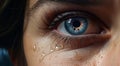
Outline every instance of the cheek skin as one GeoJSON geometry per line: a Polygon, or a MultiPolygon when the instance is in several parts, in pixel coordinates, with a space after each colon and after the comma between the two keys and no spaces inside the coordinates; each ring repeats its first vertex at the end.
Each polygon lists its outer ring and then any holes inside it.
{"type": "Polygon", "coordinates": [[[37,26],[32,24],[35,22],[29,22],[30,24],[28,25],[26,30],[24,34],[24,40],[23,38],[24,48],[25,54],[28,65],[29,66],[101,66],[97,64],[100,63],[101,65],[103,57],[102,59],[101,56],[104,55],[104,53],[100,53],[102,46],[98,46],[101,44],[97,45],[96,43],[96,46],[89,47],[77,49],[78,50],[66,51],[65,49],[63,50],[57,51],[50,53],[50,45],[54,43],[54,40],[52,40],[56,38],[51,38],[53,37],[46,35],[48,36],[44,36],[44,37],[37,34],[38,33],[33,33],[37,31],[35,29],[36,27],[37,26]],[[45,53],[45,57],[44,55],[45,53]]]}
{"type": "Polygon", "coordinates": [[[103,56],[98,66],[120,66],[120,56],[119,58],[120,54],[120,41],[119,43],[120,39],[120,36],[116,34],[116,37],[115,34],[108,44],[105,45],[103,53],[103,56]]]}
{"type": "Polygon", "coordinates": [[[107,43],[109,44],[107,44],[102,48],[99,46],[98,46],[91,47],[95,49],[88,48],[76,50],[70,51],[62,50],[54,52],[50,54],[47,54],[42,61],[40,60],[41,58],[42,51],[45,51],[47,53],[49,52],[50,48],[49,49],[52,39],[46,37],[45,39],[45,37],[43,38],[44,37],[39,38],[35,36],[31,36],[33,35],[28,33],[31,33],[26,31],[26,33],[24,35],[24,48],[26,57],[28,64],[28,66],[76,66],[74,65],[79,66],[112,66],[116,65],[114,66],[119,66],[120,60],[119,56],[120,54],[120,49],[119,49],[120,47],[118,34],[111,40],[109,40],[111,41],[107,43]],[[34,49],[34,45],[36,44],[38,45],[36,45],[37,49],[34,49]],[[42,48],[37,48],[39,47],[44,47],[42,48]],[[44,39],[44,41],[41,40],[44,39]],[[97,51],[96,49],[97,47],[97,51]]]}
{"type": "MultiPolygon", "coordinates": [[[[120,42],[119,37],[119,30],[116,30],[116,33],[112,33],[112,35],[114,35],[110,41],[106,44],[104,45],[106,46],[98,46],[101,44],[99,44],[95,46],[84,48],[76,49],[78,50],[66,51],[65,49],[63,50],[53,52],[49,54],[50,49],[50,45],[53,44],[53,39],[55,38],[52,38],[52,37],[48,35],[43,37],[44,36],[40,36],[37,34],[33,33],[35,29],[31,28],[33,29],[29,28],[32,27],[28,25],[28,29],[25,31],[24,36],[24,47],[25,55],[27,60],[28,66],[112,66],[116,65],[114,66],[119,66],[120,60],[119,55],[120,57],[120,49],[119,49],[120,47],[119,40],[120,42]],[[42,53],[43,55],[43,53],[47,53],[46,54],[43,59],[42,53]]],[[[115,30],[114,27],[113,30],[115,30]]]]}
{"type": "Polygon", "coordinates": [[[73,50],[70,51],[65,49],[57,51],[51,53],[50,50],[51,50],[50,47],[51,47],[50,44],[51,46],[54,42],[54,41],[52,37],[48,35],[43,37],[41,36],[34,36],[36,35],[31,32],[32,31],[27,30],[24,34],[24,48],[27,61],[28,65],[29,66],[59,66],[57,65],[62,66],[76,66],[74,65],[79,66],[89,66],[93,65],[92,66],[96,64],[95,60],[97,59],[93,56],[98,54],[99,56],[99,52],[101,48],[102,47],[98,45],[84,48],[73,50]],[[44,53],[44,57],[43,55],[44,53]]]}
{"type": "MultiPolygon", "coordinates": [[[[99,63],[99,66],[120,66],[120,26],[119,25],[120,25],[120,13],[119,13],[120,11],[118,10],[119,12],[116,12],[117,13],[117,15],[116,14],[112,16],[118,16],[116,18],[114,18],[113,22],[114,22],[114,24],[111,30],[112,32],[111,33],[112,33],[112,37],[111,40],[108,42],[109,43],[104,46],[104,49],[103,49],[104,51],[103,51],[104,55],[103,55],[101,62],[99,63]]],[[[119,8],[118,8],[119,9],[119,8]]]]}
{"type": "MultiPolygon", "coordinates": [[[[106,56],[103,58],[103,63],[102,61],[101,66],[107,66],[105,65],[110,66],[120,66],[120,56],[119,58],[120,54],[120,28],[119,30],[120,27],[115,28],[117,27],[114,28],[113,26],[112,31],[113,31],[112,34],[113,36],[109,43],[109,44],[106,45],[105,47],[106,47],[104,55],[106,56]]],[[[119,19],[118,21],[120,22],[119,19]]],[[[118,25],[120,25],[119,23],[118,25]]]]}
{"type": "MultiPolygon", "coordinates": [[[[113,32],[115,30],[116,33],[111,34],[114,35],[111,40],[106,44],[104,45],[106,46],[95,46],[84,48],[79,49],[70,51],[66,51],[65,49],[63,50],[53,52],[49,54],[49,53],[51,49],[50,50],[50,45],[53,44],[53,38],[52,38],[48,36],[44,37],[40,36],[36,36],[36,34],[32,33],[34,29],[29,27],[31,27],[30,25],[26,31],[25,30],[23,41],[24,45],[24,49],[26,58],[28,65],[29,66],[120,66],[120,57],[119,59],[120,53],[120,38],[119,33],[120,35],[120,31],[119,29],[117,30],[113,28],[113,32]],[[45,52],[46,54],[43,59],[42,53],[43,54],[44,54],[45,52]],[[33,29],[32,31],[28,29],[33,29]]],[[[120,23],[120,19],[119,21],[116,21],[120,23]]],[[[31,0],[31,4],[32,2],[32,0],[31,0]]],[[[119,23],[118,25],[120,25],[119,23]]]]}

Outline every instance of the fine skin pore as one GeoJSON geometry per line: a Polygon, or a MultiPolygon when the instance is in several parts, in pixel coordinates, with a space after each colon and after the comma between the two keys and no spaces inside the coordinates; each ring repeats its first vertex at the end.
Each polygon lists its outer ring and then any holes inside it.
{"type": "MultiPolygon", "coordinates": [[[[29,0],[28,2],[29,4],[26,9],[26,16],[24,26],[24,33],[23,44],[26,58],[28,66],[120,66],[120,41],[119,43],[120,39],[120,17],[120,1],[118,0],[106,0],[107,2],[107,4],[98,5],[86,6],[79,5],[67,3],[48,2],[46,2],[43,4],[39,6],[37,6],[33,11],[34,4],[38,1],[36,0],[29,0]],[[46,24],[45,26],[44,22],[47,22],[46,16],[48,19],[48,21],[52,21],[55,8],[62,12],[72,10],[83,10],[91,12],[97,15],[98,16],[110,27],[108,31],[107,29],[106,35],[107,33],[107,37],[104,36],[102,39],[109,39],[108,38],[110,39],[106,41],[108,42],[102,42],[104,43],[97,42],[91,45],[90,43],[89,46],[83,46],[75,49],[70,47],[71,48],[67,47],[70,45],[63,45],[66,43],[63,41],[59,42],[60,46],[56,47],[57,42],[60,35],[58,34],[60,33],[50,33],[50,31],[46,29],[46,24]],[[62,47],[65,46],[64,48],[62,47]],[[52,50],[51,48],[52,46],[52,50]],[[64,11],[61,11],[62,10],[64,11]]],[[[100,40],[102,41],[104,40],[100,40]]]]}

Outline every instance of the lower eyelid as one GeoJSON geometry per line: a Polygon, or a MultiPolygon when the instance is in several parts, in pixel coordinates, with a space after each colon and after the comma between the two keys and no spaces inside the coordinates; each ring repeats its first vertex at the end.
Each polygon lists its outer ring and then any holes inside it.
{"type": "Polygon", "coordinates": [[[69,48],[74,49],[82,48],[96,44],[103,44],[109,40],[110,39],[110,35],[104,35],[100,34],[102,35],[89,35],[84,37],[72,38],[69,40],[69,44],[72,46],[69,48]]]}
{"type": "Polygon", "coordinates": [[[99,44],[105,44],[105,42],[106,42],[110,39],[111,35],[106,33],[104,34],[99,34],[87,35],[78,37],[74,37],[66,36],[61,35],[55,31],[52,31],[51,34],[52,34],[51,37],[55,37],[52,39],[57,39],[56,43],[59,43],[63,45],[65,47],[62,49],[70,49],[70,50],[83,48],[96,44],[94,45],[99,44]]]}

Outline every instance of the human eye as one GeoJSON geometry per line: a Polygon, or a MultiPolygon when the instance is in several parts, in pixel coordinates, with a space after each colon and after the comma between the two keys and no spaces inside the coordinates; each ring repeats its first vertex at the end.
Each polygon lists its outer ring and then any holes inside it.
{"type": "MultiPolygon", "coordinates": [[[[91,55],[87,52],[93,52],[97,50],[99,50],[107,43],[111,36],[111,27],[109,23],[110,23],[109,18],[107,18],[110,15],[107,12],[108,9],[104,11],[103,11],[100,9],[104,7],[94,6],[82,6],[67,4],[67,6],[64,2],[64,4],[54,3],[46,3],[42,5],[41,5],[35,9],[31,11],[30,21],[28,26],[30,31],[32,31],[28,33],[32,33],[32,35],[38,40],[35,40],[36,42],[34,46],[35,49],[35,47],[39,48],[36,50],[39,51],[40,50],[41,54],[45,55],[43,57],[52,53],[56,51],[61,52],[61,51],[65,52],[72,51],[76,50],[86,56],[91,55]],[[85,50],[86,53],[84,54],[83,53],[82,51],[78,51],[81,50],[85,50]],[[106,17],[104,15],[104,14],[108,16],[106,17]],[[41,50],[39,49],[43,48],[43,50],[41,50]]],[[[104,9],[106,9],[105,7],[104,9]]],[[[75,52],[76,54],[76,51],[75,52]]]]}
{"type": "MultiPolygon", "coordinates": [[[[50,49],[55,49],[56,46],[61,46],[63,50],[64,49],[79,49],[91,46],[98,45],[102,45],[109,40],[111,36],[110,31],[110,27],[107,21],[109,21],[109,19],[107,18],[102,18],[103,15],[101,15],[102,11],[99,10],[102,10],[96,7],[93,7],[89,8],[84,6],[84,7],[76,5],[70,5],[63,4],[63,5],[56,3],[47,3],[47,6],[46,4],[42,5],[42,7],[37,9],[32,13],[34,13],[34,17],[31,18],[31,21],[34,20],[36,21],[35,24],[37,24],[38,28],[35,32],[37,31],[38,35],[39,33],[41,37],[42,38],[46,37],[51,40],[49,44],[50,45],[50,49]],[[36,18],[36,20],[34,19],[32,18],[36,18]]],[[[34,24],[34,22],[31,22],[32,23],[34,24]]]]}
{"type": "Polygon", "coordinates": [[[58,17],[56,17],[52,24],[51,23],[50,28],[56,28],[56,31],[60,33],[61,34],[62,34],[73,37],[76,36],[84,35],[91,34],[99,34],[105,32],[106,32],[105,27],[102,26],[104,25],[99,23],[99,22],[103,22],[102,21],[94,16],[82,11],[69,11],[71,12],[67,12],[60,14],[62,15],[58,15],[58,17]],[[53,25],[56,24],[58,25],[53,25]]]}
{"type": "Polygon", "coordinates": [[[49,26],[49,29],[52,29],[52,32],[55,33],[54,36],[55,34],[59,35],[59,39],[60,37],[65,40],[60,40],[63,42],[64,46],[68,45],[70,46],[66,48],[75,49],[76,49],[85,47],[93,45],[99,43],[103,43],[107,41],[109,37],[110,37],[108,28],[100,18],[93,14],[86,11],[66,11],[68,12],[63,12],[57,15],[54,19],[49,26]]]}

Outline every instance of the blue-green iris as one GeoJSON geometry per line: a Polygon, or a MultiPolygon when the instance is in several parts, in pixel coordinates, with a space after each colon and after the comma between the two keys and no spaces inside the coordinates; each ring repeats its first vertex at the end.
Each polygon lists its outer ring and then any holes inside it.
{"type": "Polygon", "coordinates": [[[88,26],[88,22],[87,18],[79,17],[73,17],[75,18],[70,18],[66,20],[65,20],[64,24],[65,28],[67,31],[68,32],[72,35],[80,35],[84,33],[85,33],[86,29],[87,31],[88,26]]]}

